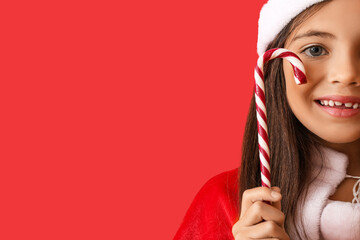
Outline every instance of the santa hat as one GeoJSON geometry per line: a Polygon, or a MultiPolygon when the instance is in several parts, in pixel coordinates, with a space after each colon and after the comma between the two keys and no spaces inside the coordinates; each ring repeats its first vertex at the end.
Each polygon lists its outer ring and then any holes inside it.
{"type": "Polygon", "coordinates": [[[265,52],[268,45],[285,26],[295,17],[304,10],[311,6],[325,0],[269,0],[262,8],[260,14],[258,25],[258,34],[257,51],[259,56],[265,52]]]}

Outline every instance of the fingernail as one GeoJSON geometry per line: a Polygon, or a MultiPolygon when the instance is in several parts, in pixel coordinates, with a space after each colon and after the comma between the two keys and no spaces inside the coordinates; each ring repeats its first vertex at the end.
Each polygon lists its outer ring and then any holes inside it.
{"type": "Polygon", "coordinates": [[[277,198],[281,197],[281,194],[275,191],[272,191],[271,194],[272,197],[277,198]]]}

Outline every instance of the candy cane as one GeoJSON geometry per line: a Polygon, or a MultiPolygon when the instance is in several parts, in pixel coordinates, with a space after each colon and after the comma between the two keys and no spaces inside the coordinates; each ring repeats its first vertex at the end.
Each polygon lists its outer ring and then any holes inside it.
{"type": "Polygon", "coordinates": [[[284,58],[289,61],[293,68],[294,72],[294,76],[295,80],[298,85],[303,84],[307,82],[305,74],[305,70],[301,60],[297,55],[293,53],[286,49],[280,48],[275,48],[267,51],[262,55],[258,58],[257,65],[255,69],[255,97],[257,113],[258,138],[260,165],[262,186],[270,188],[271,187],[270,174],[270,156],[268,138],[267,117],[265,99],[264,79],[263,68],[264,64],[270,60],[277,58],[284,58]]]}

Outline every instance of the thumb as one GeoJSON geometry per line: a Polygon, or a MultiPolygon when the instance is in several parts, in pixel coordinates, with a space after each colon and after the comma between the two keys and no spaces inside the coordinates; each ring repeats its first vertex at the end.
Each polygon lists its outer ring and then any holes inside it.
{"type": "MultiPolygon", "coordinates": [[[[280,200],[276,202],[272,202],[272,206],[273,206],[281,211],[281,201],[282,197],[280,200]]],[[[281,191],[279,187],[271,187],[272,190],[277,192],[280,193],[281,193],[281,191]]]]}

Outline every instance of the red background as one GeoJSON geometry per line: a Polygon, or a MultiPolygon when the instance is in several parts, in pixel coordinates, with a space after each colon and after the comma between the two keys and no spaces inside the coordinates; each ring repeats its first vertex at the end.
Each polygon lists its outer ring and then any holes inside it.
{"type": "Polygon", "coordinates": [[[196,193],[207,180],[218,173],[238,167],[240,162],[242,137],[251,94],[253,90],[253,70],[256,63],[256,41],[258,13],[264,1],[98,1],[13,1],[1,2],[0,102],[1,113],[0,176],[0,239],[172,239],[196,193]]]}

